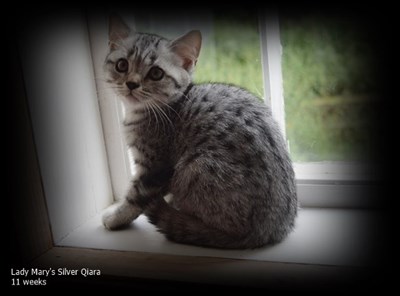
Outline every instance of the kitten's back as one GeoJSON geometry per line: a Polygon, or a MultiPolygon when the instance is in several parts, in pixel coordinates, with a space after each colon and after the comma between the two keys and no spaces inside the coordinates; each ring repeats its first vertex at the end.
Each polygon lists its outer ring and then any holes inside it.
{"type": "Polygon", "coordinates": [[[174,196],[174,205],[180,210],[173,214],[169,214],[162,231],[171,239],[181,242],[225,248],[250,248],[281,241],[293,227],[297,209],[297,201],[293,171],[283,138],[267,107],[253,95],[246,91],[237,87],[223,84],[195,85],[174,107],[178,115],[176,119],[174,147],[176,164],[170,190],[174,196]],[[184,219],[191,235],[179,228],[184,219]]]}

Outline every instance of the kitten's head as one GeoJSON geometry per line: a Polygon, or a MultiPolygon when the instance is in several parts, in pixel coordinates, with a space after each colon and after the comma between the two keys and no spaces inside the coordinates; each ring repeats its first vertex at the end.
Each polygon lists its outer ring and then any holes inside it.
{"type": "Polygon", "coordinates": [[[131,29],[117,16],[111,16],[109,26],[109,52],[106,58],[104,68],[107,80],[121,97],[129,104],[145,104],[148,102],[159,104],[167,103],[174,98],[180,96],[191,82],[191,76],[199,54],[201,45],[201,35],[199,31],[192,31],[179,38],[173,40],[169,40],[155,35],[139,33],[131,29]]]}

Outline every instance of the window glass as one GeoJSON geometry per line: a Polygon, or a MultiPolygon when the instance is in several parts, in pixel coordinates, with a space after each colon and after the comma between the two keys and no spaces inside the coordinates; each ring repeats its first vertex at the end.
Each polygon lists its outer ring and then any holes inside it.
{"type": "Polygon", "coordinates": [[[231,83],[245,88],[261,98],[263,97],[262,66],[261,62],[260,41],[258,30],[258,19],[256,14],[251,12],[235,13],[217,12],[212,15],[212,33],[209,37],[202,50],[195,76],[195,82],[222,82],[231,83]]]}
{"type": "MultiPolygon", "coordinates": [[[[362,23],[350,18],[330,16],[302,15],[295,16],[281,14],[280,19],[281,29],[283,83],[286,125],[286,131],[292,159],[297,162],[366,160],[370,156],[374,146],[374,111],[376,107],[378,89],[375,72],[376,64],[374,49],[369,38],[369,33],[362,23]]],[[[260,40],[258,25],[258,16],[256,12],[207,11],[192,15],[156,15],[144,18],[137,14],[134,19],[138,31],[151,32],[170,38],[174,38],[193,29],[200,29],[203,36],[203,44],[194,78],[195,83],[210,82],[222,82],[235,84],[245,88],[261,98],[264,96],[263,85],[260,40]]]]}
{"type": "Polygon", "coordinates": [[[367,27],[357,20],[343,17],[306,15],[296,16],[280,15],[281,42],[283,47],[282,62],[283,79],[287,135],[293,160],[299,162],[322,161],[351,161],[366,160],[370,156],[374,146],[374,111],[377,107],[378,89],[376,73],[376,58],[372,41],[367,27]]]}

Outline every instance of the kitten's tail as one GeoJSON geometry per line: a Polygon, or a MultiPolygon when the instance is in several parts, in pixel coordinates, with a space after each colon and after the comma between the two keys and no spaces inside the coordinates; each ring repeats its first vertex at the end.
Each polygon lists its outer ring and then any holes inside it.
{"type": "Polygon", "coordinates": [[[210,227],[198,218],[182,212],[170,206],[162,199],[161,199],[148,207],[145,211],[145,213],[151,223],[157,226],[158,230],[166,236],[170,240],[179,243],[207,247],[229,249],[243,249],[260,247],[268,243],[263,239],[254,239],[254,237],[248,236],[235,236],[215,228],[210,227]]]}

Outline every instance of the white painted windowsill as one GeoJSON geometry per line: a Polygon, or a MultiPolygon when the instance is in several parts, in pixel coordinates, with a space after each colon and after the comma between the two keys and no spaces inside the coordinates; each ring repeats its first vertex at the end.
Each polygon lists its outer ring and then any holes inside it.
{"type": "Polygon", "coordinates": [[[166,240],[164,236],[156,231],[154,226],[149,223],[143,214],[126,229],[118,231],[108,231],[101,225],[101,215],[96,216],[61,240],[57,245],[62,246],[125,251],[132,251],[176,255],[226,258],[291,263],[345,266],[362,266],[370,264],[372,259],[371,255],[375,254],[372,242],[377,241],[375,234],[382,219],[378,212],[365,210],[347,209],[336,209],[304,208],[300,210],[295,229],[286,240],[276,245],[253,250],[225,250],[205,248],[178,244],[166,240]]]}

